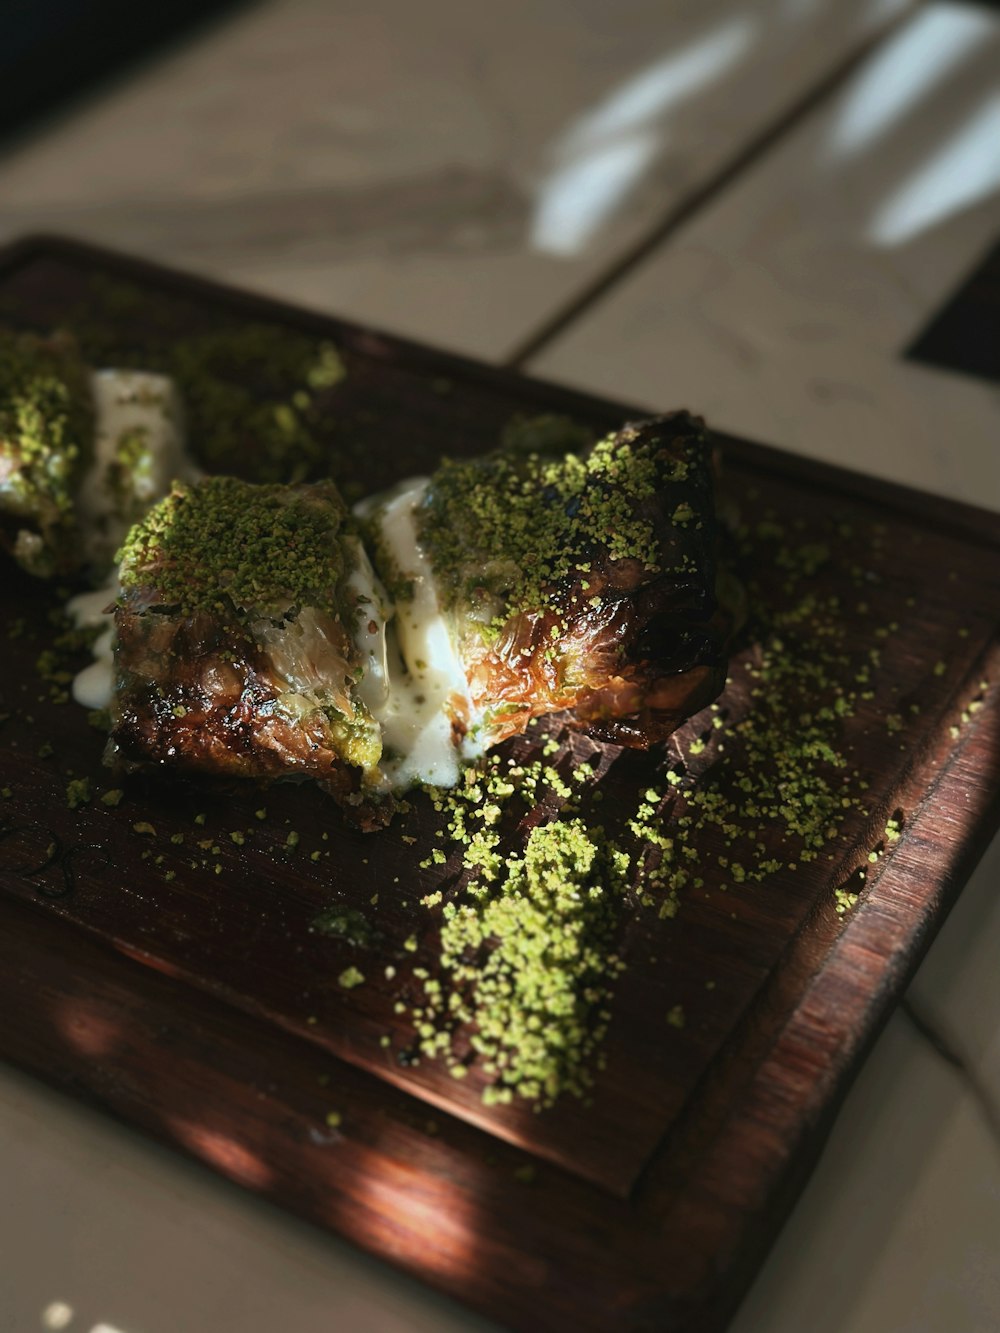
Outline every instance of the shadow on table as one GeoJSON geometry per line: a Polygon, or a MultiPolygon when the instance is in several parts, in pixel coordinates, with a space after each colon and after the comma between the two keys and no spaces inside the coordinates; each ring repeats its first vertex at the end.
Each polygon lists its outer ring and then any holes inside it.
{"type": "Polygon", "coordinates": [[[132,0],[16,0],[0,8],[0,144],[100,84],[173,43],[190,39],[226,12],[246,7],[253,0],[177,0],[161,5],[138,5],[132,0]]]}

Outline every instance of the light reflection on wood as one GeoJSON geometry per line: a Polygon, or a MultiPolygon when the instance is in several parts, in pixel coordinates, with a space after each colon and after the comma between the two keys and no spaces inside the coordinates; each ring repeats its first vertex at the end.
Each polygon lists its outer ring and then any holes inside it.
{"type": "Polygon", "coordinates": [[[255,1153],[232,1137],[208,1126],[177,1117],[168,1117],[165,1122],[171,1132],[185,1147],[229,1178],[246,1187],[261,1190],[265,1189],[273,1182],[274,1174],[271,1168],[255,1153]]]}

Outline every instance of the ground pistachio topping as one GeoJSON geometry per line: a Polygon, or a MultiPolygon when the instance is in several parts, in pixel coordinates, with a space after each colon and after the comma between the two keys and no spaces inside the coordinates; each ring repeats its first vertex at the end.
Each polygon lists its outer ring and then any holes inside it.
{"type": "Polygon", "coordinates": [[[590,1064],[605,1032],[611,985],[622,964],[613,951],[618,902],[626,887],[625,868],[604,841],[602,830],[589,828],[580,818],[570,818],[532,828],[521,853],[507,858],[498,876],[486,868],[467,883],[462,900],[446,904],[441,935],[441,964],[449,983],[448,1018],[472,1025],[470,1043],[487,1075],[495,1079],[487,1100],[510,1101],[514,1094],[546,1105],[566,1091],[580,1096],[589,1085],[590,1064]]]}
{"type": "MultiPolygon", "coordinates": [[[[440,942],[436,969],[413,973],[422,994],[398,1011],[410,1013],[421,1055],[442,1060],[458,1079],[475,1068],[490,1080],[482,1095],[488,1104],[522,1099],[544,1107],[564,1093],[585,1097],[594,1081],[617,980],[626,965],[620,937],[630,903],[672,919],[691,894],[747,891],[830,855],[848,819],[866,814],[868,781],[851,763],[845,728],[875,697],[868,654],[848,649],[850,617],[836,596],[816,591],[815,573],[830,554],[821,544],[774,524],[737,535],[742,550],[733,556],[748,579],[749,620],[733,664],[732,691],[683,728],[623,809],[603,817],[599,746],[583,762],[554,736],[538,736],[537,758],[519,760],[495,751],[464,773],[458,788],[430,792],[445,822],[420,868],[439,875],[421,901],[436,919],[440,942]],[[780,606],[752,572],[756,567],[780,571],[780,606]]],[[[864,879],[835,891],[834,905],[841,916],[856,902],[864,879]]],[[[680,1004],[668,1011],[667,1024],[680,1032],[693,1018],[680,1004]]],[[[898,839],[902,816],[898,811],[885,826],[886,847],[898,839]]]]}
{"type": "Polygon", "coordinates": [[[182,297],[161,295],[152,302],[148,292],[130,282],[95,274],[79,307],[66,318],[90,363],[134,368],[167,374],[176,381],[184,405],[189,437],[198,463],[210,472],[235,474],[263,483],[290,483],[327,476],[343,470],[336,412],[330,411],[330,396],[348,375],[338,349],[330,339],[306,335],[288,325],[259,323],[214,316],[212,328],[204,329],[204,310],[182,297]]]}
{"type": "MultiPolygon", "coordinates": [[[[446,817],[445,841],[462,850],[459,890],[426,894],[423,906],[440,910],[440,970],[434,975],[413,973],[423,992],[410,1012],[422,1055],[443,1058],[453,1077],[464,1078],[473,1060],[490,1080],[482,1095],[487,1104],[511,1102],[516,1096],[537,1105],[551,1105],[561,1094],[586,1095],[609,1016],[610,999],[621,965],[613,950],[631,857],[579,810],[579,795],[593,782],[592,766],[581,762],[567,782],[556,768],[540,759],[517,763],[493,753],[455,789],[429,789],[436,809],[446,817]],[[504,825],[520,819],[540,802],[550,802],[550,818],[530,830],[517,851],[504,854],[504,825]]],[[[424,865],[440,865],[453,859],[436,848],[424,865]]]]}
{"type": "MultiPolygon", "coordinates": [[[[546,430],[532,433],[529,421],[513,432],[514,445],[477,459],[447,460],[439,468],[417,514],[419,533],[439,580],[444,604],[450,609],[475,601],[492,606],[494,629],[499,629],[513,614],[538,608],[552,587],[588,571],[597,552],[614,561],[633,560],[651,573],[659,570],[660,552],[656,529],[648,513],[662,483],[657,442],[625,429],[600,441],[587,452],[541,452],[516,446],[522,436],[533,445],[539,436],[548,448],[558,435],[546,430]]],[[[684,460],[676,461],[670,480],[679,479],[684,460]]]]}
{"type": "MultiPolygon", "coordinates": [[[[458,788],[429,790],[435,809],[446,817],[443,841],[461,850],[458,888],[427,893],[422,904],[441,913],[439,971],[413,970],[422,993],[409,1010],[423,1056],[443,1059],[454,1078],[465,1078],[473,1061],[490,1080],[482,1093],[485,1104],[510,1103],[516,1097],[540,1106],[550,1106],[562,1093],[584,1098],[591,1086],[609,1016],[615,981],[623,966],[614,949],[634,856],[583,811],[581,802],[593,791],[595,772],[590,762],[572,762],[565,773],[546,761],[542,758],[518,762],[495,753],[465,772],[458,788]],[[510,828],[544,804],[547,820],[531,828],[516,851],[508,853],[510,828]]],[[[454,856],[436,848],[421,866],[446,866],[453,878],[454,856]]]]}
{"type": "Polygon", "coordinates": [[[589,448],[594,442],[594,433],[588,428],[561,414],[541,414],[533,416],[517,414],[506,424],[501,434],[500,444],[502,449],[524,453],[544,455],[579,453],[589,448]]]}
{"type": "Polygon", "coordinates": [[[0,330],[0,508],[32,526],[21,533],[14,547],[15,557],[32,572],[47,576],[72,564],[72,552],[66,549],[74,529],[73,502],[76,485],[92,445],[92,415],[86,374],[74,342],[63,335],[45,340],[30,334],[0,330]]]}
{"type": "Polygon", "coordinates": [[[92,785],[89,777],[71,778],[66,787],[66,802],[69,809],[74,810],[81,806],[89,803],[92,798],[92,785]]]}
{"type": "Polygon", "coordinates": [[[215,470],[245,467],[248,440],[253,441],[254,479],[264,482],[296,482],[313,475],[327,462],[329,448],[315,419],[317,396],[337,385],[347,374],[336,347],[327,340],[312,340],[290,330],[252,324],[240,328],[203,334],[176,341],[169,352],[169,370],[179,385],[206,463],[215,470]],[[280,392],[286,385],[297,385],[290,394],[280,392]]]}
{"type": "Polygon", "coordinates": [[[233,608],[284,613],[289,607],[311,605],[333,612],[345,561],[340,539],[347,510],[334,485],[322,482],[309,487],[257,486],[227,477],[213,477],[194,485],[176,484],[169,495],[132,528],[119,555],[122,589],[154,585],[161,605],[178,607],[183,614],[224,609],[223,596],[233,608]]]}
{"type": "MultiPolygon", "coordinates": [[[[732,667],[748,699],[733,718],[723,702],[711,705],[711,722],[666,762],[663,777],[671,798],[672,829],[652,879],[661,878],[675,891],[704,883],[705,871],[691,863],[694,840],[701,831],[712,830],[725,849],[718,857],[722,888],[745,882],[759,883],[779,872],[793,871],[825,854],[852,813],[864,810],[868,781],[850,763],[843,744],[844,724],[873,698],[870,664],[847,654],[848,618],[838,596],[818,595],[812,582],[818,566],[830,556],[823,544],[798,540],[780,524],[762,523],[741,533],[743,568],[752,560],[783,571],[783,605],[779,611],[760,595],[753,578],[749,582],[750,622],[744,636],[754,644],[732,667]]],[[[648,819],[655,812],[649,807],[640,813],[648,819]]]]}
{"type": "Polygon", "coordinates": [[[134,512],[137,506],[136,493],[138,483],[149,483],[152,476],[155,455],[154,446],[149,428],[145,426],[135,426],[120,433],[116,441],[114,455],[104,480],[104,485],[114,500],[119,511],[126,513],[134,512]]]}
{"type": "Polygon", "coordinates": [[[850,913],[856,907],[860,896],[859,892],[840,886],[834,890],[834,902],[836,914],[843,917],[850,913]]]}

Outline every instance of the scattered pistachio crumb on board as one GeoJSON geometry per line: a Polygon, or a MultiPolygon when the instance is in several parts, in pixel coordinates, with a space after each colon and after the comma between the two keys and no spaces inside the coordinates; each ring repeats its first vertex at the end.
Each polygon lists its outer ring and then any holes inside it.
{"type": "Polygon", "coordinates": [[[90,802],[92,795],[91,781],[88,777],[71,779],[66,788],[66,803],[69,809],[73,810],[90,802]]]}

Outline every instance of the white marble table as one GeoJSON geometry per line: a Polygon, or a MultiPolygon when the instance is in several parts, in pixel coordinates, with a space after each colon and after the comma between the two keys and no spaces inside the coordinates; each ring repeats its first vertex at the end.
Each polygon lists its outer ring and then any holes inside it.
{"type": "MultiPolygon", "coordinates": [[[[44,228],[82,236],[321,308],[652,407],[690,405],[732,431],[1000,509],[1000,387],[902,361],[899,353],[1000,231],[1000,13],[969,4],[910,5],[901,0],[724,0],[712,7],[683,0],[519,0],[502,7],[376,0],[364,6],[305,0],[256,4],[109,87],[0,153],[0,239],[44,228]]],[[[986,1333],[1000,1324],[1000,850],[993,846],[856,1082],[816,1172],[734,1323],[739,1333],[986,1333]]],[[[471,1330],[488,1325],[401,1276],[9,1069],[0,1072],[0,1333],[67,1327],[75,1333],[471,1330]]]]}

